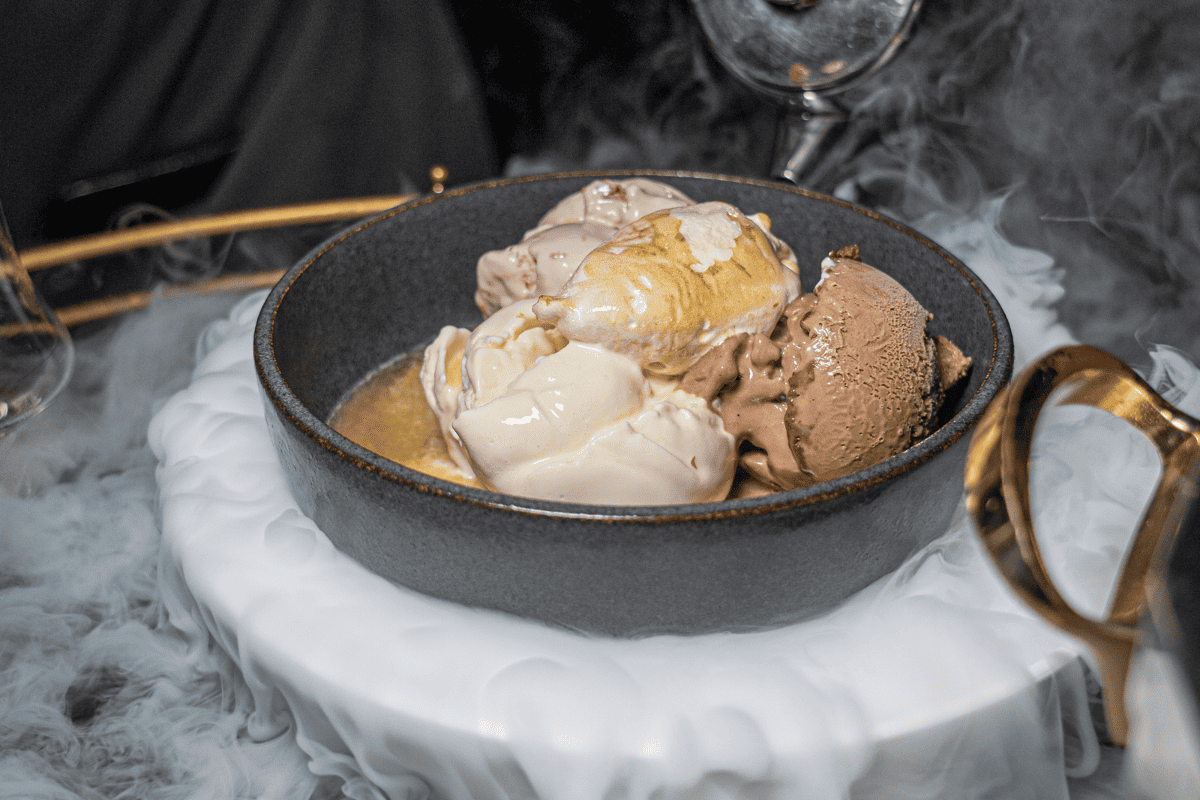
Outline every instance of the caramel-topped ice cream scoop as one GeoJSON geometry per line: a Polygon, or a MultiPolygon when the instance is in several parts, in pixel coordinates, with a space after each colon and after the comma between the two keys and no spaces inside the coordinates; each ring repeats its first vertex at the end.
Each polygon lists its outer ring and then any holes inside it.
{"type": "Polygon", "coordinates": [[[680,376],[711,348],[737,333],[769,333],[787,305],[800,294],[800,281],[791,264],[782,263],[764,226],[770,223],[761,214],[751,219],[728,203],[710,202],[653,212],[624,227],[614,239],[593,251],[556,296],[541,296],[533,308],[539,320],[556,328],[571,341],[595,343],[631,358],[651,375],[680,376]]]}

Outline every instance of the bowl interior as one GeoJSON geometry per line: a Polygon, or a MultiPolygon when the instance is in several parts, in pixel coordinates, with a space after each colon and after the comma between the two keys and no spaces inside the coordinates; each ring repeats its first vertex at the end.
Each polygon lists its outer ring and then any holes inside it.
{"type": "MultiPolygon", "coordinates": [[[[482,318],[474,302],[476,262],[483,252],[516,243],[558,201],[600,176],[596,173],[536,177],[482,184],[419,200],[352,228],[319,247],[285,276],[264,305],[265,330],[255,342],[264,343],[281,380],[297,402],[288,414],[334,448],[408,479],[427,480],[447,492],[466,491],[373,456],[324,425],[333,409],[364,377],[395,357],[424,347],[444,324],[473,328],[482,318]]],[[[969,380],[940,430],[897,458],[904,459],[919,448],[940,447],[938,437],[960,437],[1006,378],[1012,340],[999,307],[982,282],[950,255],[911,231],[869,211],[829,198],[773,182],[683,173],[621,173],[645,175],[667,182],[697,201],[723,200],[749,213],[764,212],[772,218],[772,230],[796,250],[803,290],[809,292],[819,277],[821,260],[834,248],[859,244],[863,260],[897,278],[934,316],[929,332],[948,336],[975,362],[969,380]]]]}

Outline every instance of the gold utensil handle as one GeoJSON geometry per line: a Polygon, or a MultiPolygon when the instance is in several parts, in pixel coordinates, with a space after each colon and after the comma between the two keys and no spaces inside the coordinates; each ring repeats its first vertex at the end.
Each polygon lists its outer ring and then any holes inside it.
{"type": "Polygon", "coordinates": [[[1200,460],[1200,422],[1174,408],[1118,358],[1094,347],[1079,345],[1056,349],[1022,371],[990,405],[973,436],[965,477],[968,511],[1002,576],[1021,598],[1048,620],[1085,641],[1092,648],[1100,668],[1109,733],[1115,743],[1124,745],[1128,732],[1124,689],[1137,633],[1136,625],[1147,605],[1147,579],[1156,560],[1173,542],[1189,504],[1195,496],[1200,460]],[[1034,530],[1030,502],[1029,461],[1036,418],[1053,393],[1061,389],[1064,403],[1089,405],[1109,412],[1131,423],[1153,442],[1162,460],[1163,474],[1131,545],[1117,583],[1111,610],[1105,619],[1083,617],[1068,604],[1049,577],[1034,530]]]}

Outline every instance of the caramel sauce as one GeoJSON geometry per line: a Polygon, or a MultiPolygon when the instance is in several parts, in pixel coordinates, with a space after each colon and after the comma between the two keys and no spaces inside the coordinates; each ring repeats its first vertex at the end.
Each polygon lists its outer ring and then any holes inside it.
{"type": "Polygon", "coordinates": [[[331,414],[327,423],[337,432],[368,450],[410,468],[437,478],[462,485],[484,488],[478,481],[466,477],[452,460],[445,446],[438,421],[426,401],[420,380],[423,353],[418,352],[396,359],[373,373],[351,391],[331,414]]]}

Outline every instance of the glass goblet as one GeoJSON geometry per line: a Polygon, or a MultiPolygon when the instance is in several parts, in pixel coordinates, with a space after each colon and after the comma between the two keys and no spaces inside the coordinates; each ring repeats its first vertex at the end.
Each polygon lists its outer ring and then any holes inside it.
{"type": "Polygon", "coordinates": [[[43,410],[68,382],[74,365],[74,350],[69,332],[52,310],[41,298],[21,262],[0,206],[0,342],[0,438],[7,436],[16,426],[43,410]]]}

